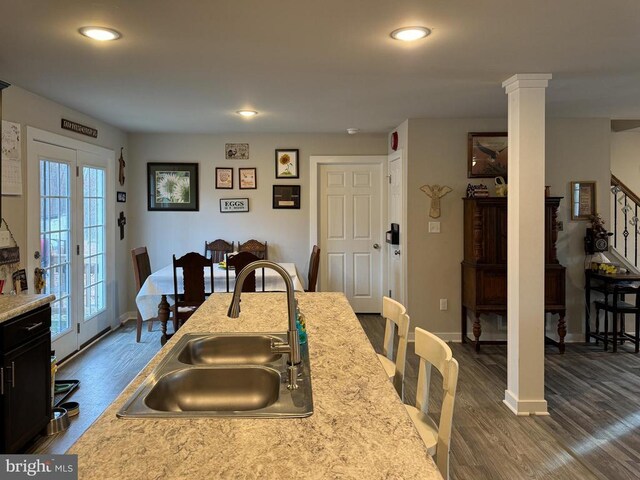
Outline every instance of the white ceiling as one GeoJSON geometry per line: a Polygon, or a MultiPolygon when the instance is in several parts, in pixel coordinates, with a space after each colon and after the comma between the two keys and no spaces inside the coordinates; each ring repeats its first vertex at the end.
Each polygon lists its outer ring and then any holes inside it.
{"type": "Polygon", "coordinates": [[[554,75],[548,90],[548,113],[554,116],[640,118],[640,1],[634,0],[193,0],[0,0],[0,78],[127,130],[138,132],[344,132],[347,127],[358,127],[364,132],[386,132],[407,118],[424,117],[506,116],[506,98],[500,82],[515,73],[549,72],[554,75]],[[411,45],[391,40],[388,32],[404,25],[423,25],[433,29],[432,36],[411,45]],[[85,24],[114,27],[124,35],[118,42],[97,43],[80,36],[76,30],[85,24]],[[248,122],[233,113],[240,108],[257,109],[261,114],[248,122]]]}

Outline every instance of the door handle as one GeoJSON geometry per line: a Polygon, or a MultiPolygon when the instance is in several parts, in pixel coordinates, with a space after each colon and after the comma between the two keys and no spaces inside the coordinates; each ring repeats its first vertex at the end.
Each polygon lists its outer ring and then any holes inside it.
{"type": "Polygon", "coordinates": [[[394,252],[394,255],[400,255],[400,250],[396,249],[394,252]]]}
{"type": "Polygon", "coordinates": [[[380,245],[378,243],[374,243],[373,248],[376,249],[380,249],[380,245]]]}

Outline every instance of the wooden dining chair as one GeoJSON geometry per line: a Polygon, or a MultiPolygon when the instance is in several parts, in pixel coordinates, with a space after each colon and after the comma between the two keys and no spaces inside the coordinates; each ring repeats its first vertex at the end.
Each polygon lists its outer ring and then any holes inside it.
{"type": "Polygon", "coordinates": [[[410,417],[419,433],[430,455],[435,455],[436,464],[444,479],[449,479],[449,457],[453,414],[459,369],[458,362],[453,358],[451,349],[444,341],[427,331],[420,328],[415,328],[415,353],[420,359],[416,397],[416,406],[405,405],[410,417]],[[440,415],[439,426],[428,416],[429,392],[432,364],[442,375],[443,397],[440,415]]]}
{"type": "Polygon", "coordinates": [[[225,260],[225,255],[234,251],[235,242],[233,241],[230,243],[222,239],[217,239],[211,242],[205,242],[205,251],[204,253],[205,257],[211,258],[215,264],[225,260]]]}
{"type": "Polygon", "coordinates": [[[262,243],[254,239],[252,239],[242,243],[238,242],[238,252],[249,252],[253,254],[260,259],[265,260],[269,258],[267,254],[268,250],[268,246],[266,241],[262,243]]]}
{"type": "MultiPolygon", "coordinates": [[[[230,267],[235,270],[236,280],[244,267],[253,262],[259,260],[257,256],[250,252],[244,251],[228,257],[227,262],[227,289],[229,289],[229,273],[230,267]]],[[[242,292],[256,292],[256,276],[255,271],[252,271],[246,278],[242,286],[242,292]]],[[[264,272],[263,274],[263,291],[264,289],[264,272]]]]}
{"type": "Polygon", "coordinates": [[[182,326],[204,301],[209,294],[213,292],[214,279],[213,270],[213,261],[195,252],[190,252],[177,259],[174,253],[173,258],[174,290],[175,299],[175,303],[173,307],[174,315],[177,321],[178,327],[182,326]],[[177,268],[182,268],[183,276],[183,293],[179,293],[178,285],[177,272],[177,268]],[[205,292],[205,269],[207,270],[210,277],[211,292],[205,292]]]}
{"type": "Polygon", "coordinates": [[[320,258],[320,248],[315,244],[311,253],[309,265],[308,278],[308,284],[306,292],[316,292],[316,287],[318,275],[320,258]]]}
{"type": "Polygon", "coordinates": [[[404,380],[409,327],[410,321],[409,317],[406,313],[406,308],[398,302],[386,296],[383,299],[383,316],[386,321],[383,349],[383,355],[378,354],[378,357],[391,381],[402,399],[404,399],[404,380]],[[396,330],[398,337],[398,348],[394,359],[394,341],[396,330]]]}
{"type": "MultiPolygon", "coordinates": [[[[135,284],[136,288],[136,296],[147,279],[151,274],[151,268],[147,247],[139,247],[131,250],[131,254],[134,271],[135,284]]],[[[143,320],[140,311],[136,308],[137,315],[136,326],[136,342],[140,343],[143,320]]],[[[148,331],[152,331],[153,322],[155,318],[148,319],[148,331]]]]}

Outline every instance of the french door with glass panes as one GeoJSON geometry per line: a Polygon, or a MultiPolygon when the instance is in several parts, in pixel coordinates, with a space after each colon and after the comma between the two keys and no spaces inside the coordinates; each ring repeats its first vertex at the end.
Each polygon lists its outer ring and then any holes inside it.
{"type": "MultiPolygon", "coordinates": [[[[52,347],[60,359],[73,353],[103,330],[109,326],[112,314],[108,298],[110,250],[107,224],[108,170],[108,158],[95,153],[50,144],[34,140],[29,142],[29,206],[28,216],[30,225],[28,239],[35,268],[40,267],[44,272],[45,285],[41,293],[56,295],[52,305],[52,347]]],[[[29,285],[31,292],[35,285],[29,285]]]]}

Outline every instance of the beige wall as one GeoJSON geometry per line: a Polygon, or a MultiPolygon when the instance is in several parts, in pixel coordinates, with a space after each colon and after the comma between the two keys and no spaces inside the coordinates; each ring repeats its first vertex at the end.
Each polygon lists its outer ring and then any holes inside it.
{"type": "MultiPolygon", "coordinates": [[[[148,134],[134,134],[130,136],[130,153],[129,173],[135,188],[130,189],[129,200],[131,232],[129,248],[146,245],[149,249],[153,270],[170,264],[172,253],[180,255],[190,251],[203,252],[204,241],[223,237],[229,241],[245,241],[251,238],[269,242],[269,259],[295,262],[305,284],[310,252],[309,245],[309,156],[314,155],[354,155],[385,154],[386,148],[386,134],[360,134],[352,136],[345,134],[227,134],[222,135],[148,134]],[[147,199],[146,172],[147,162],[199,162],[200,212],[147,212],[147,199]],[[300,152],[300,179],[275,181],[275,148],[297,148],[300,152]],[[272,188],[273,184],[301,185],[301,210],[272,210],[272,188]],[[250,213],[219,213],[219,198],[249,197],[250,213]],[[250,160],[224,160],[224,146],[226,142],[250,143],[250,160]],[[234,190],[215,190],[215,167],[234,167],[234,190]],[[238,190],[238,167],[257,167],[257,190],[238,190]]],[[[130,288],[129,305],[133,310],[134,302],[133,287],[130,288]]]]}
{"type": "MultiPolygon", "coordinates": [[[[410,119],[408,127],[408,180],[406,187],[408,203],[408,310],[412,319],[412,324],[440,334],[446,339],[459,340],[461,309],[461,296],[460,264],[463,254],[463,207],[461,198],[465,196],[466,188],[470,181],[467,177],[467,133],[474,131],[506,131],[506,119],[410,119]],[[449,185],[453,190],[441,199],[441,216],[438,220],[441,224],[441,234],[428,233],[430,199],[419,188],[426,184],[449,185]],[[442,297],[448,299],[448,311],[439,311],[439,301],[442,297]]],[[[493,183],[493,179],[482,179],[470,183],[493,183]]]]}
{"type": "MultiPolygon", "coordinates": [[[[635,194],[640,197],[640,130],[622,132],[612,132],[611,139],[611,172],[635,194]]],[[[637,238],[633,233],[635,229],[631,223],[634,212],[627,216],[627,222],[625,222],[623,196],[618,194],[618,202],[611,202],[611,213],[612,223],[615,217],[613,211],[617,209],[617,252],[624,257],[625,250],[624,233],[625,229],[631,233],[627,239],[627,261],[632,265],[636,265],[638,260],[635,255],[637,238]]],[[[611,230],[616,230],[615,224],[611,230]]],[[[628,201],[633,206],[632,201],[628,201]]],[[[614,246],[616,242],[612,240],[614,246]]]]}
{"type": "MultiPolygon", "coordinates": [[[[29,125],[118,151],[124,145],[127,164],[125,186],[116,188],[128,192],[128,203],[117,204],[116,215],[122,209],[128,217],[126,241],[116,240],[117,313],[134,310],[134,291],[129,252],[134,246],[147,245],[151,252],[152,268],[156,269],[170,263],[171,254],[202,250],[204,241],[220,237],[238,241],[253,237],[268,241],[271,259],[295,261],[301,276],[306,276],[309,252],[309,155],[356,155],[381,154],[389,149],[387,135],[301,134],[243,134],[205,135],[127,134],[115,128],[51,101],[14,86],[4,91],[3,118],[23,125],[29,125]],[[200,212],[148,212],[146,200],[146,163],[154,161],[196,162],[200,164],[200,212]],[[301,179],[275,181],[274,152],[275,148],[299,148],[301,179]],[[271,205],[272,184],[302,185],[302,207],[300,211],[272,210],[271,205]],[[100,137],[96,140],[59,129],[61,116],[99,128],[100,137]],[[250,213],[219,214],[219,198],[249,197],[250,213]],[[245,161],[224,161],[225,142],[246,142],[250,144],[251,158],[245,161]],[[258,189],[240,191],[236,185],[239,166],[258,168],[258,189]],[[234,190],[214,190],[215,166],[234,166],[234,190]]],[[[466,176],[466,136],[469,131],[497,131],[506,129],[506,119],[412,119],[399,124],[399,147],[404,150],[408,224],[407,228],[408,304],[413,324],[458,339],[460,330],[460,262],[462,258],[462,200],[469,180],[466,176]],[[428,234],[428,197],[418,188],[433,183],[450,185],[454,190],[442,199],[441,234],[428,234]],[[448,298],[449,310],[439,311],[440,298],[448,298]]],[[[612,157],[612,168],[627,172],[619,174],[631,184],[638,175],[638,163],[633,156],[640,133],[630,132],[614,134],[612,143],[608,119],[550,119],[548,123],[546,177],[554,195],[564,196],[559,217],[566,227],[557,240],[560,262],[567,267],[567,292],[569,333],[581,332],[583,310],[582,239],[586,223],[570,221],[568,198],[570,180],[596,180],[598,184],[598,209],[609,224],[609,153],[612,157]]],[[[23,263],[26,258],[26,198],[3,196],[2,213],[11,226],[20,247],[23,263]]],[[[493,321],[484,321],[484,332],[503,334],[505,326],[493,321]]],[[[23,178],[26,178],[26,145],[23,141],[23,178]]],[[[556,322],[549,322],[551,330],[556,322]]]]}
{"type": "MultiPolygon", "coordinates": [[[[12,86],[3,91],[3,119],[22,124],[22,162],[23,196],[2,196],[2,214],[10,226],[20,248],[22,267],[26,268],[27,256],[34,253],[26,251],[27,219],[28,214],[26,202],[27,185],[26,180],[27,149],[26,138],[26,127],[31,126],[81,141],[114,150],[118,159],[121,146],[125,148],[124,155],[127,160],[127,135],[118,129],[74,110],[15,86],[12,86]],[[60,129],[62,117],[99,129],[99,135],[97,139],[60,129]]],[[[126,299],[128,294],[126,290],[129,286],[123,275],[130,263],[126,241],[119,241],[119,230],[116,229],[115,251],[116,255],[116,285],[114,290],[116,297],[116,312],[118,316],[127,311],[126,299]]],[[[122,210],[127,214],[127,204],[117,204],[116,214],[122,210]]],[[[126,191],[130,184],[128,180],[123,188],[117,185],[119,191],[126,191]]],[[[28,272],[29,286],[33,287],[32,274],[28,272]]],[[[118,319],[114,318],[112,324],[116,324],[118,319]]],[[[116,166],[113,171],[117,174],[118,170],[116,166]]]]}
{"type": "MultiPolygon", "coordinates": [[[[468,179],[466,175],[467,161],[467,133],[471,131],[506,131],[507,119],[410,119],[408,130],[408,256],[408,309],[412,317],[412,323],[438,333],[448,339],[459,340],[460,324],[460,264],[463,254],[463,210],[461,198],[465,196],[467,183],[485,183],[493,193],[493,179],[468,179]],[[454,190],[442,199],[441,234],[428,234],[428,218],[429,198],[419,189],[423,184],[446,184],[454,190]],[[439,301],[442,297],[448,299],[448,311],[439,311],[439,301]]],[[[561,263],[567,267],[568,328],[570,333],[582,332],[583,304],[583,268],[584,254],[582,245],[585,223],[570,221],[568,198],[570,180],[596,180],[598,184],[598,208],[608,222],[609,128],[607,119],[549,119],[547,127],[546,178],[553,195],[564,196],[558,218],[564,222],[565,230],[558,235],[558,255],[561,263]]],[[[494,319],[483,321],[483,335],[505,337],[506,325],[494,319]]],[[[549,322],[549,330],[555,330],[555,320],[549,322]]]]}
{"type": "MultiPolygon", "coordinates": [[[[571,221],[570,208],[570,182],[580,180],[597,182],[597,210],[605,221],[605,225],[610,226],[609,202],[610,168],[610,121],[606,119],[550,119],[547,124],[546,153],[546,179],[553,195],[564,196],[557,219],[564,222],[564,231],[559,233],[557,245],[559,262],[567,267],[566,287],[567,291],[567,325],[569,334],[578,334],[584,331],[584,265],[585,257],[583,240],[588,221],[571,221]]],[[[555,329],[555,321],[549,321],[547,329],[555,329]]],[[[572,340],[579,341],[584,338],[579,335],[572,340]]]]}
{"type": "Polygon", "coordinates": [[[637,194],[640,195],[640,132],[635,131],[629,132],[614,132],[611,136],[611,171],[617,177],[637,194]]]}

